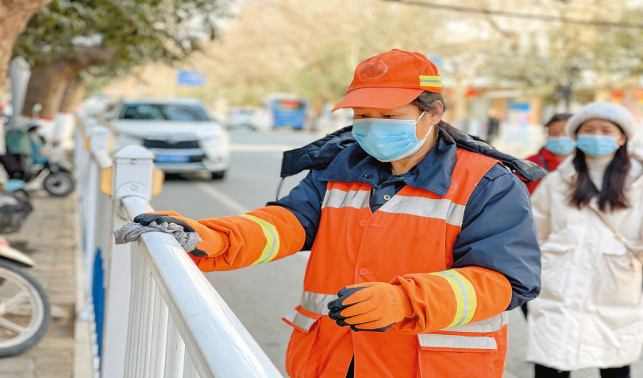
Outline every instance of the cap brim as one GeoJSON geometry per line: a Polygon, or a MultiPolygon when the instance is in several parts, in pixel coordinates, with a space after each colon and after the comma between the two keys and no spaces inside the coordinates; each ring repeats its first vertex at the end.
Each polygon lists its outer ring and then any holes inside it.
{"type": "Polygon", "coordinates": [[[386,109],[394,109],[402,107],[408,104],[420,95],[424,91],[420,89],[396,88],[362,88],[353,90],[349,93],[334,107],[332,111],[343,108],[363,108],[386,109]]]}

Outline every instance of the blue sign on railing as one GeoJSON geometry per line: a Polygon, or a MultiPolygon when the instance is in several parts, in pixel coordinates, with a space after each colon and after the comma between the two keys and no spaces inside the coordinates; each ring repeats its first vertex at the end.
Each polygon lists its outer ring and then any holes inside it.
{"type": "Polygon", "coordinates": [[[177,71],[176,80],[177,85],[186,86],[201,87],[205,86],[206,80],[206,76],[202,72],[196,71],[190,71],[180,70],[177,71]]]}

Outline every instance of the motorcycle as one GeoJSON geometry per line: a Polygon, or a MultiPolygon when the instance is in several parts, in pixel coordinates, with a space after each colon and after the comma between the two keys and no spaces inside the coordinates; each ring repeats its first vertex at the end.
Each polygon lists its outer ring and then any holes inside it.
{"type": "MultiPolygon", "coordinates": [[[[7,357],[19,354],[34,346],[45,334],[51,322],[51,311],[48,296],[36,279],[23,269],[35,266],[35,262],[23,253],[11,247],[5,239],[0,236],[0,357],[7,357]]],[[[27,216],[32,210],[30,202],[10,193],[0,192],[0,233],[9,233],[19,230],[27,216]]]]}
{"type": "MultiPolygon", "coordinates": [[[[7,149],[10,150],[10,146],[17,151],[8,151],[9,153],[0,157],[0,159],[11,179],[27,182],[21,190],[28,192],[43,188],[52,195],[62,197],[69,195],[75,189],[75,182],[69,169],[62,159],[56,159],[48,152],[46,139],[37,133],[38,125],[32,125],[27,128],[27,132],[19,130],[12,130],[7,133],[7,149]],[[29,153],[25,153],[26,148],[29,153]],[[25,148],[25,144],[29,147],[25,148]]],[[[18,182],[14,183],[14,187],[19,186],[18,182]]]]}

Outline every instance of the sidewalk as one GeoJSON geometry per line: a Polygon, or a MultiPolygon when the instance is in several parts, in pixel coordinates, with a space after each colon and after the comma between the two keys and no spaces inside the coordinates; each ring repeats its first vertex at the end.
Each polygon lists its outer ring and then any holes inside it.
{"type": "Polygon", "coordinates": [[[74,364],[74,328],[76,295],[75,290],[76,285],[74,262],[77,240],[75,209],[75,194],[62,198],[51,197],[44,193],[33,193],[32,198],[33,211],[19,232],[14,234],[4,235],[13,247],[24,252],[36,262],[36,267],[28,270],[42,285],[47,292],[52,306],[53,320],[44,338],[33,348],[19,356],[0,359],[0,378],[73,378],[74,364]]]}

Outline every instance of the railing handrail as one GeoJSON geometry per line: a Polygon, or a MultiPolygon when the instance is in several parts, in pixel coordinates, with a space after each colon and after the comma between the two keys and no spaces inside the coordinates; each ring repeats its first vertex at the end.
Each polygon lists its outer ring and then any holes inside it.
{"type": "MultiPolygon", "coordinates": [[[[173,237],[162,233],[146,233],[139,242],[140,248],[168,307],[169,311],[202,378],[235,378],[240,377],[255,378],[281,377],[281,375],[231,310],[173,237]]],[[[130,196],[122,199],[122,205],[130,220],[136,215],[151,210],[146,201],[140,197],[130,196]]]]}
{"type": "Polygon", "coordinates": [[[239,320],[173,237],[162,233],[145,233],[137,244],[114,246],[110,236],[112,228],[118,228],[141,213],[153,211],[148,201],[151,197],[153,154],[140,147],[129,147],[113,155],[110,151],[110,131],[92,119],[78,115],[77,121],[83,124],[83,133],[76,135],[76,174],[82,209],[83,247],[88,275],[87,288],[90,298],[82,314],[96,325],[94,336],[99,350],[94,349],[96,377],[108,378],[141,374],[156,376],[165,363],[165,376],[213,378],[281,378],[282,376],[239,320]],[[102,195],[99,191],[111,191],[111,199],[102,195]],[[98,286],[104,288],[104,293],[93,290],[98,286]],[[111,167],[111,175],[100,173],[111,167]],[[149,309],[149,303],[154,303],[155,310],[149,309]],[[111,178],[112,182],[99,182],[111,178]]]}

